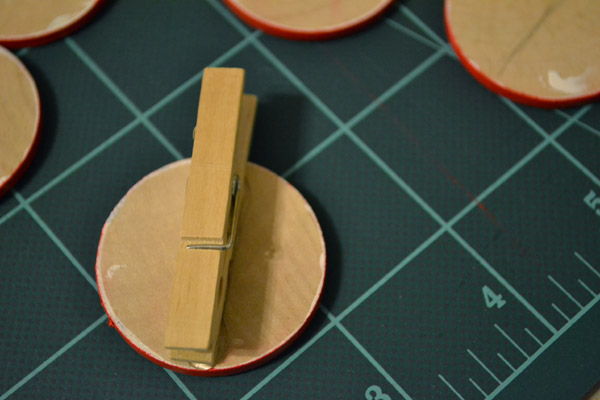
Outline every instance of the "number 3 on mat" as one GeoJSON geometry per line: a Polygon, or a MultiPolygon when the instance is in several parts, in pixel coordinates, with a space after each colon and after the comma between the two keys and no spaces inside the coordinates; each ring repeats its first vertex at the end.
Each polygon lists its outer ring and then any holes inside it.
{"type": "Polygon", "coordinates": [[[486,305],[489,309],[495,306],[499,309],[503,307],[506,303],[501,294],[497,294],[491,289],[486,285],[482,287],[482,291],[486,305]]]}
{"type": "Polygon", "coordinates": [[[391,400],[390,396],[382,392],[381,388],[380,387],[376,385],[372,385],[366,390],[365,394],[365,398],[368,400],[391,400]]]}

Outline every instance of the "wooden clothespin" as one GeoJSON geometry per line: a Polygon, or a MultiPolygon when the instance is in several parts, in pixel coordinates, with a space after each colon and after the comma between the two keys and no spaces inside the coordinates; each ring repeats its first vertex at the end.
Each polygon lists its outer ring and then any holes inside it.
{"type": "Polygon", "coordinates": [[[181,244],[178,251],[174,280],[171,293],[165,340],[165,347],[169,349],[173,359],[212,366],[217,355],[217,340],[223,312],[228,276],[228,269],[235,240],[236,223],[242,199],[244,175],[257,103],[256,96],[243,94],[244,69],[208,68],[204,71],[190,171],[188,179],[181,233],[181,244]]]}

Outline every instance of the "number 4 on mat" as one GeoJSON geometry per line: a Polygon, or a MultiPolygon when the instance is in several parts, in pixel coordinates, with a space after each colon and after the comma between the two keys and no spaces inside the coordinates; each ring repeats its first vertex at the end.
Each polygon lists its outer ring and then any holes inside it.
{"type": "Polygon", "coordinates": [[[482,291],[487,308],[493,308],[495,305],[499,309],[503,307],[506,303],[501,294],[497,294],[491,289],[486,285],[482,287],[482,291]]]}

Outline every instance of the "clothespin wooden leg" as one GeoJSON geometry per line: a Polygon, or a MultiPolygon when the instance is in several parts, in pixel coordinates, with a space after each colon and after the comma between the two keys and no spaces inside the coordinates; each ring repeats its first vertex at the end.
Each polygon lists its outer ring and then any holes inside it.
{"type": "Polygon", "coordinates": [[[171,295],[165,340],[165,347],[171,350],[171,358],[210,366],[214,364],[217,353],[217,343],[226,293],[229,264],[235,239],[235,228],[242,199],[244,177],[257,101],[256,97],[243,94],[244,71],[240,69],[216,69],[207,68],[204,73],[192,159],[187,187],[181,232],[181,238],[171,295]]]}

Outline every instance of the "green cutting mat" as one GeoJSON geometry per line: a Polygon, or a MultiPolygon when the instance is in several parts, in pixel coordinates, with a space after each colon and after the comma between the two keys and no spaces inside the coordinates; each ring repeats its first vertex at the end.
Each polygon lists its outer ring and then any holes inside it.
{"type": "Polygon", "coordinates": [[[110,2],[89,25],[69,38],[47,46],[17,51],[37,81],[44,109],[41,148],[25,177],[0,203],[0,398],[67,399],[481,399],[579,399],[600,380],[600,199],[600,116],[596,105],[561,111],[544,111],[520,106],[494,95],[475,82],[461,66],[445,40],[441,1],[407,1],[398,3],[388,15],[367,30],[339,40],[314,43],[284,41],[243,26],[218,0],[122,0],[110,2]],[[246,92],[260,96],[251,159],[286,177],[308,198],[322,224],[328,249],[328,275],[321,311],[304,336],[277,360],[250,372],[223,378],[199,378],[173,374],[143,359],[108,325],[97,294],[93,268],[100,231],[110,211],[131,186],[148,173],[172,161],[190,155],[202,71],[205,66],[232,66],[246,68],[246,92]]]}

